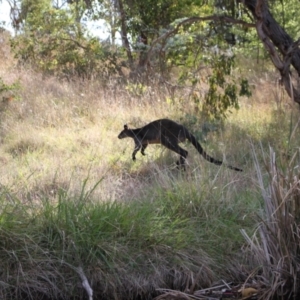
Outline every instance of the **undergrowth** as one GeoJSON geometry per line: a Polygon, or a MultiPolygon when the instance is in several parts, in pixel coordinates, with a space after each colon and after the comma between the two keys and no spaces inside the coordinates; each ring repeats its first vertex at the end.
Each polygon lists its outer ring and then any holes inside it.
{"type": "Polygon", "coordinates": [[[299,162],[295,155],[299,148],[299,115],[280,92],[274,93],[271,81],[252,79],[254,84],[259,83],[262,88],[254,90],[252,99],[240,99],[240,110],[232,112],[223,122],[204,119],[189,97],[189,91],[180,88],[171,95],[163,84],[154,83],[150,86],[142,86],[137,94],[131,85],[111,83],[104,87],[97,81],[59,81],[55,78],[44,78],[30,70],[14,69],[6,64],[0,75],[8,86],[19,81],[21,88],[17,97],[6,103],[0,111],[0,265],[0,299],[83,299],[88,291],[81,283],[88,281],[96,298],[109,299],[150,299],[159,293],[158,289],[165,288],[191,292],[199,288],[208,287],[214,281],[222,279],[247,281],[261,279],[268,288],[266,297],[274,297],[285,283],[291,295],[297,294],[298,275],[298,203],[299,179],[297,173],[299,162]],[[182,145],[189,153],[186,173],[176,169],[177,155],[160,146],[149,145],[146,157],[138,153],[136,162],[132,162],[133,141],[116,139],[126,122],[132,127],[140,127],[158,118],[171,118],[185,125],[195,134],[208,154],[229,164],[244,169],[242,173],[210,164],[188,143],[182,145]],[[276,156],[276,162],[266,160],[269,147],[273,149],[270,157],[276,156]],[[278,275],[273,282],[272,273],[275,269],[278,275]],[[293,276],[286,276],[291,269],[293,276]]]}
{"type": "MultiPolygon", "coordinates": [[[[193,288],[209,286],[216,277],[215,272],[221,269],[222,260],[219,256],[227,256],[236,250],[242,238],[232,239],[240,226],[250,227],[238,214],[227,208],[222,195],[193,187],[187,188],[183,182],[169,182],[173,190],[163,190],[157,186],[157,191],[152,194],[152,201],[147,197],[138,201],[137,199],[124,203],[120,201],[101,201],[93,196],[93,189],[101,186],[102,182],[98,182],[90,191],[84,183],[80,194],[70,197],[66,191],[60,189],[55,202],[46,197],[37,204],[32,202],[22,203],[3,188],[1,189],[0,244],[1,269],[9,272],[1,272],[1,281],[6,283],[0,287],[0,293],[3,299],[17,298],[24,293],[32,297],[67,298],[71,297],[80,298],[84,291],[78,287],[79,278],[77,273],[78,267],[82,268],[89,279],[95,294],[110,299],[115,294],[119,300],[138,297],[148,298],[154,295],[157,288],[170,287],[181,290],[192,285],[192,277],[197,274],[198,281],[193,288]]],[[[243,213],[251,213],[251,210],[243,213]]]]}

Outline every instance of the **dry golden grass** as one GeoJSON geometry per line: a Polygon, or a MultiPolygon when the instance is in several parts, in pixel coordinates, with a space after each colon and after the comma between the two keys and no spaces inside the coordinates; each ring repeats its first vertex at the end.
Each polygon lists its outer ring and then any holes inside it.
{"type": "Polygon", "coordinates": [[[153,110],[154,102],[146,103],[144,99],[135,98],[118,88],[104,89],[99,83],[71,82],[60,82],[54,78],[42,79],[40,75],[26,70],[21,70],[17,73],[13,70],[9,70],[0,74],[4,78],[14,78],[20,81],[22,88],[18,93],[19,98],[12,101],[1,114],[1,139],[0,160],[5,168],[1,168],[2,185],[13,186],[15,191],[29,192],[38,185],[42,191],[53,182],[63,186],[71,184],[68,188],[75,189],[77,184],[81,186],[82,181],[88,177],[94,182],[104,177],[108,192],[105,198],[110,198],[115,193],[124,164],[129,160],[129,152],[126,151],[127,157],[123,157],[122,153],[128,148],[133,149],[130,141],[122,142],[117,140],[117,135],[126,121],[135,126],[157,117],[162,117],[163,105],[158,100],[153,110]],[[121,93],[116,100],[116,93],[121,93]]]}
{"type": "MultiPolygon", "coordinates": [[[[104,88],[99,82],[83,81],[66,82],[53,78],[45,78],[29,70],[2,69],[0,76],[9,81],[18,80],[22,88],[18,91],[17,95],[1,113],[1,132],[0,160],[4,168],[0,169],[1,184],[12,187],[18,196],[33,193],[37,195],[38,191],[48,194],[55,194],[55,189],[62,187],[74,192],[80,189],[82,181],[86,178],[92,183],[102,179],[104,188],[98,191],[102,199],[119,199],[137,194],[142,190],[146,178],[152,178],[170,167],[174,168],[175,155],[160,146],[150,146],[145,157],[138,155],[136,164],[131,161],[131,154],[133,146],[132,140],[118,140],[117,136],[125,123],[137,128],[155,119],[166,117],[179,120],[185,115],[192,112],[193,107],[188,101],[180,103],[180,110],[167,100],[169,96],[166,90],[153,87],[140,89],[128,85],[129,88],[115,84],[104,88]]],[[[259,96],[262,90],[269,90],[271,84],[267,81],[261,81],[261,87],[256,89],[252,99],[241,100],[241,109],[233,113],[225,123],[223,132],[209,135],[210,144],[204,143],[203,147],[215,157],[224,159],[234,165],[244,168],[246,173],[252,169],[248,141],[254,139],[258,141],[264,137],[266,125],[271,123],[271,114],[274,109],[274,100],[259,96]]],[[[190,152],[188,173],[196,178],[203,174],[217,171],[217,169],[203,160],[192,146],[185,146],[190,152]]],[[[235,172],[229,172],[228,182],[237,178],[235,172]]],[[[246,175],[238,175],[240,182],[246,175]]]]}

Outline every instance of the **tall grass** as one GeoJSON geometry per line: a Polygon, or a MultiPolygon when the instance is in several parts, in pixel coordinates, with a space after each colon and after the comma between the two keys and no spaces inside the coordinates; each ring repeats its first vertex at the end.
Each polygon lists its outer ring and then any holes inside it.
{"type": "Polygon", "coordinates": [[[256,269],[247,280],[251,281],[253,278],[265,287],[262,293],[262,299],[272,299],[276,296],[286,299],[298,299],[299,295],[299,252],[300,248],[299,237],[300,188],[299,167],[300,156],[298,150],[289,161],[288,168],[284,169],[277,166],[276,158],[276,154],[272,148],[270,148],[269,156],[265,154],[265,164],[267,169],[268,183],[266,184],[262,170],[255,154],[254,158],[258,179],[264,202],[264,212],[259,216],[259,220],[256,232],[252,237],[243,232],[249,246],[249,251],[248,256],[251,262],[252,268],[256,269]]]}
{"type": "Polygon", "coordinates": [[[151,86],[121,85],[111,82],[104,88],[100,82],[75,80],[71,82],[60,81],[55,78],[44,78],[31,70],[16,69],[6,63],[0,70],[0,75],[9,84],[18,79],[22,88],[0,113],[0,299],[80,299],[86,297],[87,291],[82,285],[83,277],[86,277],[95,297],[107,299],[149,299],[158,294],[159,287],[192,292],[222,278],[237,278],[245,280],[257,269],[269,288],[265,296],[270,298],[278,292],[283,283],[293,282],[285,285],[285,292],[289,286],[296,295],[295,275],[282,277],[288,269],[297,272],[297,204],[298,179],[295,159],[289,162],[298,146],[297,117],[288,106],[286,101],[271,90],[274,86],[267,80],[252,79],[254,84],[262,87],[255,90],[251,100],[241,99],[241,110],[232,113],[222,124],[202,119],[185,88],[171,94],[165,86],[156,83],[151,86]],[[144,126],[148,121],[166,117],[185,123],[199,137],[204,148],[212,156],[244,169],[243,174],[207,163],[191,145],[182,145],[189,151],[187,171],[182,173],[175,167],[176,155],[159,146],[148,146],[145,157],[139,154],[134,164],[131,159],[133,144],[131,140],[118,141],[117,136],[126,122],[133,127],[144,126]],[[270,146],[277,151],[280,172],[272,164],[266,163],[266,149],[270,146]],[[247,242],[256,256],[245,255],[247,242]],[[271,191],[261,193],[269,183],[271,191]],[[277,233],[279,229],[287,235],[283,238],[277,233]],[[286,249],[278,246],[291,248],[292,257],[286,249]],[[273,276],[275,268],[279,276],[273,276]],[[295,208],[286,208],[287,203],[295,208]],[[287,227],[293,232],[284,232],[287,227]],[[261,235],[252,237],[258,231],[261,235]]]}
{"type": "Polygon", "coordinates": [[[85,183],[79,195],[70,197],[66,191],[59,190],[56,203],[45,197],[38,203],[22,203],[10,195],[8,191],[2,190],[1,198],[0,229],[1,240],[0,245],[1,269],[8,271],[2,273],[1,278],[0,293],[3,299],[19,298],[25,295],[33,299],[44,296],[51,298],[81,298],[84,292],[79,285],[78,267],[83,269],[96,295],[107,298],[127,299],[137,297],[147,298],[156,294],[155,289],[166,287],[183,290],[191,286],[194,278],[197,274],[197,282],[193,284],[194,288],[209,286],[216,277],[213,257],[229,255],[238,245],[241,239],[232,239],[242,222],[240,216],[227,209],[225,203],[216,203],[222,197],[218,192],[212,197],[207,190],[198,190],[193,187],[187,188],[183,182],[171,182],[172,190],[162,190],[157,186],[157,193],[152,193],[153,201],[148,198],[123,203],[119,201],[101,202],[93,197],[93,190],[88,190],[85,183]]]}

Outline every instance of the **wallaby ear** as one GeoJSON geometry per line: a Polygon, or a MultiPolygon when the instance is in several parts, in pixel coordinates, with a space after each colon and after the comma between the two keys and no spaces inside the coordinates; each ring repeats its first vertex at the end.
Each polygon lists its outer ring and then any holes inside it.
{"type": "Polygon", "coordinates": [[[126,123],[124,126],[124,130],[128,130],[128,125],[126,123]]]}

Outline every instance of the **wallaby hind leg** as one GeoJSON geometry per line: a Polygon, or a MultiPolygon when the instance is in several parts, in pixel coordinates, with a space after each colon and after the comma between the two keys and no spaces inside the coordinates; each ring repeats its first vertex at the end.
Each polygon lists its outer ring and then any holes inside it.
{"type": "Polygon", "coordinates": [[[179,154],[180,156],[179,161],[176,162],[177,166],[182,166],[184,169],[185,171],[185,161],[188,155],[188,151],[187,151],[179,146],[176,140],[171,140],[167,139],[161,141],[162,145],[163,145],[169,149],[179,154]]]}

